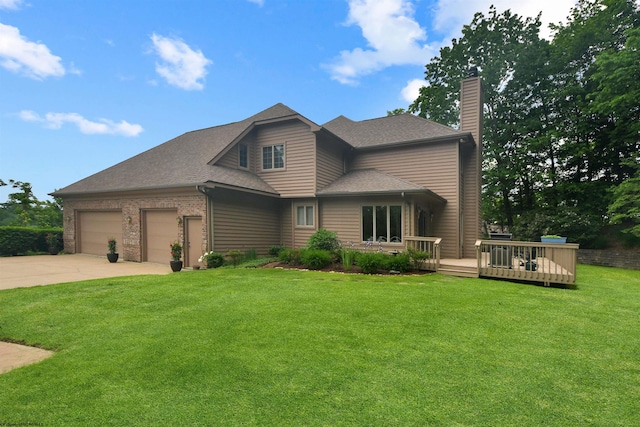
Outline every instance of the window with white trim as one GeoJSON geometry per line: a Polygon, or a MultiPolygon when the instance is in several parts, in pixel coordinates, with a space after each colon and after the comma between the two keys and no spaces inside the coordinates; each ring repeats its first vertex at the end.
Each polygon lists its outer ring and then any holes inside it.
{"type": "Polygon", "coordinates": [[[248,168],[249,159],[248,158],[248,145],[246,144],[238,144],[238,162],[239,166],[244,168],[248,168]]]}
{"type": "Polygon", "coordinates": [[[284,168],[285,163],[285,153],[284,144],[278,144],[270,146],[266,146],[262,148],[262,170],[280,169],[284,168]]]}
{"type": "Polygon", "coordinates": [[[296,207],[296,226],[303,227],[310,227],[314,226],[314,205],[300,205],[296,207]]]}
{"type": "Polygon", "coordinates": [[[398,243],[402,242],[402,205],[366,205],[362,207],[362,241],[378,241],[383,242],[398,243]]]}

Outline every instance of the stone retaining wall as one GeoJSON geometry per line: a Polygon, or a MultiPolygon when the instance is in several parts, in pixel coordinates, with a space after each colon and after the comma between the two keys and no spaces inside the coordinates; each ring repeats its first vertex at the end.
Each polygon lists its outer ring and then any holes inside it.
{"type": "Polygon", "coordinates": [[[584,249],[578,249],[578,262],[584,264],[631,269],[640,270],[640,251],[630,251],[611,249],[604,250],[584,249]]]}

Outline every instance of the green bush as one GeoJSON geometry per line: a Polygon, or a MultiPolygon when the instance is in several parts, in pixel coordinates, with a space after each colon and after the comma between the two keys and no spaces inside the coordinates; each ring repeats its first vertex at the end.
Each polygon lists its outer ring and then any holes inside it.
{"type": "Polygon", "coordinates": [[[284,247],[286,246],[280,245],[274,245],[270,247],[268,251],[269,255],[273,257],[279,257],[280,253],[287,248],[284,247]]]}
{"type": "Polygon", "coordinates": [[[296,249],[286,249],[281,251],[279,256],[279,260],[289,265],[296,266],[301,264],[300,251],[296,249]]]}
{"type": "Polygon", "coordinates": [[[384,258],[384,268],[388,270],[392,270],[397,271],[403,273],[409,270],[411,263],[411,259],[408,253],[399,253],[395,255],[387,255],[383,254],[384,258]]]}
{"type": "Polygon", "coordinates": [[[374,252],[367,252],[357,255],[356,261],[357,265],[361,268],[362,272],[366,274],[377,274],[379,270],[385,268],[385,255],[380,253],[374,252]]]}
{"type": "Polygon", "coordinates": [[[318,270],[323,268],[331,264],[332,260],[332,256],[330,252],[326,250],[318,249],[308,249],[300,251],[301,264],[310,269],[314,270],[318,270]]]}
{"type": "Polygon", "coordinates": [[[240,250],[229,250],[226,255],[230,260],[233,266],[236,267],[239,263],[243,261],[245,254],[240,250]]]}
{"type": "Polygon", "coordinates": [[[416,270],[420,268],[422,262],[430,257],[430,252],[418,250],[408,246],[406,252],[410,258],[412,266],[416,270]]]}
{"type": "Polygon", "coordinates": [[[217,268],[223,266],[225,261],[224,255],[220,253],[212,252],[207,252],[200,257],[199,262],[203,262],[207,268],[217,268]]]}
{"type": "Polygon", "coordinates": [[[48,248],[47,235],[50,235],[49,240],[52,240],[52,236],[56,236],[54,239],[58,241],[59,249],[61,249],[62,243],[62,228],[36,228],[20,227],[4,226],[0,228],[0,256],[7,256],[25,254],[29,252],[47,252],[48,248]]]}
{"type": "Polygon", "coordinates": [[[337,253],[340,247],[340,243],[335,232],[332,232],[322,228],[321,228],[313,234],[309,239],[307,245],[308,248],[314,250],[325,250],[331,253],[337,253]]]}

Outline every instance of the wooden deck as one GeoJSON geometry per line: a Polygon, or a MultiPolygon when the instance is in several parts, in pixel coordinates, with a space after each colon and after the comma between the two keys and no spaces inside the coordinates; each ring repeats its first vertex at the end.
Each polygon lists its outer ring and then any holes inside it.
{"type": "Polygon", "coordinates": [[[480,240],[476,242],[477,258],[453,259],[439,259],[439,246],[441,239],[435,238],[412,238],[407,238],[407,244],[417,249],[424,250],[430,252],[430,259],[422,265],[425,270],[434,271],[444,274],[462,277],[486,277],[538,282],[544,283],[547,287],[550,283],[567,284],[574,284],[576,279],[577,251],[579,246],[575,244],[550,244],[534,242],[501,241],[493,240],[480,240]]]}

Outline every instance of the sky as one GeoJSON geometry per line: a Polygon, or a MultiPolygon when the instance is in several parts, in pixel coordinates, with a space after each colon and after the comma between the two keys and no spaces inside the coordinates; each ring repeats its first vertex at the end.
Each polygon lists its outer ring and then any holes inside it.
{"type": "MultiPolygon", "coordinates": [[[[242,120],[280,101],[320,126],[341,114],[355,121],[385,116],[387,111],[408,106],[416,97],[424,76],[424,66],[455,38],[460,37],[463,25],[470,23],[475,12],[487,14],[490,5],[529,17],[542,12],[542,37],[552,37],[547,24],[565,21],[575,0],[115,0],[0,0],[0,179],[29,182],[39,200],[50,200],[48,194],[191,130],[195,130],[242,120]]],[[[0,186],[0,202],[5,202],[12,188],[0,186]]]]}

